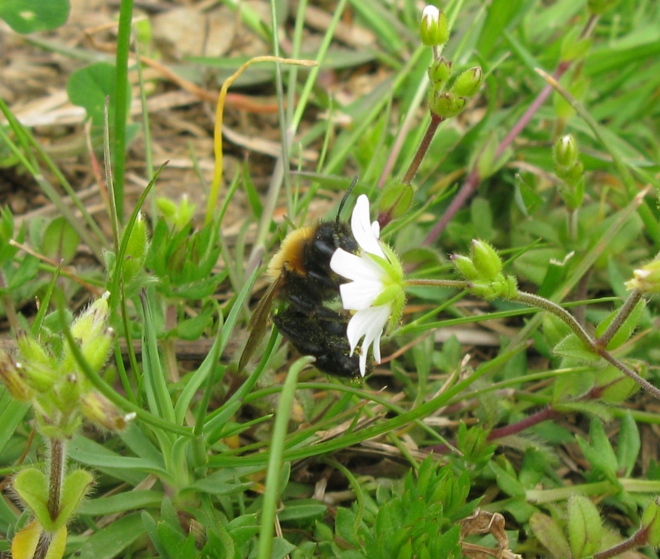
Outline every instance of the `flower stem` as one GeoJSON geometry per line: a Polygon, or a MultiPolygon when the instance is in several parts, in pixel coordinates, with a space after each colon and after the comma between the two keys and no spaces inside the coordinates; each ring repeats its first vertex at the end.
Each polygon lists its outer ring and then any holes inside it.
{"type": "Polygon", "coordinates": [[[470,285],[470,282],[462,280],[427,279],[408,279],[404,281],[404,286],[418,286],[443,287],[461,289],[469,289],[470,285]]]}
{"type": "Polygon", "coordinates": [[[439,125],[444,119],[431,111],[431,120],[422,140],[408,169],[402,180],[403,183],[409,185],[412,181],[418,170],[421,163],[429,148],[432,139],[439,125]]]}
{"type": "Polygon", "coordinates": [[[61,491],[64,477],[64,473],[66,458],[66,444],[63,439],[55,438],[51,438],[49,446],[49,496],[47,506],[50,518],[54,522],[57,518],[60,512],[61,491]]]}
{"type": "Polygon", "coordinates": [[[640,290],[634,290],[619,311],[604,333],[596,341],[596,345],[600,348],[606,348],[613,337],[620,328],[625,320],[628,318],[635,307],[642,297],[642,294],[640,290]]]}
{"type": "Polygon", "coordinates": [[[572,315],[562,307],[551,301],[542,297],[530,293],[519,291],[516,296],[512,300],[517,301],[544,310],[553,314],[567,324],[585,346],[596,351],[597,351],[596,345],[594,341],[572,315]]]}
{"type": "Polygon", "coordinates": [[[632,536],[628,539],[606,550],[594,554],[593,559],[607,559],[611,557],[615,557],[620,555],[624,552],[641,546],[646,544],[648,540],[648,527],[639,530],[632,536]]]}

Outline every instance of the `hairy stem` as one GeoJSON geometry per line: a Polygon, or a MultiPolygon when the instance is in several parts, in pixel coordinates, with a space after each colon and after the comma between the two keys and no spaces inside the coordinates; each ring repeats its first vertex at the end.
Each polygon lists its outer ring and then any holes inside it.
{"type": "Polygon", "coordinates": [[[547,311],[556,316],[566,323],[586,347],[597,351],[595,342],[584,329],[570,313],[562,307],[551,301],[542,297],[526,292],[518,292],[516,296],[513,300],[547,311]]]}
{"type": "Polygon", "coordinates": [[[51,520],[55,521],[59,515],[60,509],[61,493],[64,476],[64,472],[66,459],[66,444],[64,440],[56,438],[50,439],[49,452],[49,495],[47,507],[51,520]]]}
{"type": "Polygon", "coordinates": [[[634,290],[628,299],[620,309],[614,319],[603,334],[595,342],[598,348],[606,348],[613,337],[620,328],[625,320],[628,318],[635,307],[642,297],[642,293],[638,290],[634,290]]]}

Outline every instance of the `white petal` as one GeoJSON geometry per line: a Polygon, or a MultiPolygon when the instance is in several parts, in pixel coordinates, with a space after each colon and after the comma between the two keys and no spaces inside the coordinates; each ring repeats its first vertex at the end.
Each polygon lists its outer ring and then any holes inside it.
{"type": "Polygon", "coordinates": [[[385,326],[389,318],[391,311],[391,305],[382,305],[377,307],[371,307],[357,312],[350,320],[347,329],[347,334],[352,354],[361,339],[364,338],[361,348],[360,363],[360,370],[363,377],[366,373],[366,362],[370,346],[373,345],[373,352],[374,360],[379,364],[381,360],[380,345],[380,340],[385,326]]]}
{"type": "Polygon", "coordinates": [[[437,7],[432,5],[427,5],[423,10],[422,14],[422,18],[431,19],[429,20],[437,21],[439,18],[439,11],[437,7]]]}
{"type": "Polygon", "coordinates": [[[380,236],[380,226],[378,221],[374,221],[371,225],[372,232],[374,236],[378,239],[380,236]]]}
{"type": "Polygon", "coordinates": [[[334,252],[330,262],[331,269],[336,273],[347,279],[355,281],[378,281],[383,279],[385,275],[384,270],[376,263],[367,256],[359,256],[348,252],[340,248],[334,252]]]}
{"type": "Polygon", "coordinates": [[[362,195],[358,197],[351,218],[351,230],[359,246],[366,252],[385,258],[385,254],[380,246],[377,236],[370,220],[369,209],[369,201],[367,195],[362,195]]]}
{"type": "Polygon", "coordinates": [[[381,282],[365,281],[356,281],[340,285],[340,293],[342,301],[342,305],[344,309],[351,310],[360,311],[369,307],[381,292],[383,287],[381,282]]]}

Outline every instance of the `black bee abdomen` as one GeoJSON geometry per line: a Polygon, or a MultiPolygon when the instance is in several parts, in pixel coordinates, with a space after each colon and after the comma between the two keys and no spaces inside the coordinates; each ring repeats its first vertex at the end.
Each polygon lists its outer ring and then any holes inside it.
{"type": "Polygon", "coordinates": [[[301,354],[310,355],[316,358],[315,366],[321,371],[332,375],[349,378],[359,378],[360,374],[359,363],[359,354],[350,355],[350,348],[346,335],[348,320],[346,315],[324,308],[325,312],[320,315],[313,316],[300,311],[290,306],[274,316],[273,319],[280,332],[284,335],[301,354]]]}

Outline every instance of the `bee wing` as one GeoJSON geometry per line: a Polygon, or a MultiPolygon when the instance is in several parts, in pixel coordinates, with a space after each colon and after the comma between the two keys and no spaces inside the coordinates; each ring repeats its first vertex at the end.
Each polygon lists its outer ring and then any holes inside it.
{"type": "Polygon", "coordinates": [[[268,323],[269,314],[272,304],[282,287],[283,283],[283,273],[269,286],[267,291],[259,302],[248,324],[249,336],[239,361],[238,373],[241,372],[253,354],[258,344],[263,337],[268,323]]]}

